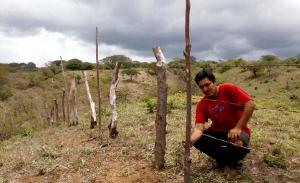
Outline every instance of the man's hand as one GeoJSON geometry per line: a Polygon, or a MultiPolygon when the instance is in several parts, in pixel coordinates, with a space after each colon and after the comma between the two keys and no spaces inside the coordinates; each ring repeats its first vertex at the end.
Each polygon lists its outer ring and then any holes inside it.
{"type": "Polygon", "coordinates": [[[239,140],[240,134],[242,133],[242,129],[236,127],[232,129],[228,132],[228,137],[230,141],[234,142],[238,140],[239,140]]]}
{"type": "MultiPolygon", "coordinates": [[[[204,125],[202,124],[197,124],[195,127],[195,128],[192,134],[191,135],[190,139],[190,143],[189,147],[192,147],[196,141],[200,139],[203,133],[204,125]]],[[[185,141],[182,141],[183,146],[186,147],[186,145],[187,145],[185,141]]]]}

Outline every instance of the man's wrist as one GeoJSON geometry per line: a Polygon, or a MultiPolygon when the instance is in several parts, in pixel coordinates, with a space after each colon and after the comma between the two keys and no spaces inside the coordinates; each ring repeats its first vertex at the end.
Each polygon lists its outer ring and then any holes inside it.
{"type": "Polygon", "coordinates": [[[243,129],[243,125],[240,124],[244,124],[243,123],[239,121],[234,128],[241,130],[243,129]]]}

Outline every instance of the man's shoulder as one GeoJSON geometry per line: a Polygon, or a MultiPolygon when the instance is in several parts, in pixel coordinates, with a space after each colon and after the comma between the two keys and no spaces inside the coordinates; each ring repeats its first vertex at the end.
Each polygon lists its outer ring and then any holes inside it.
{"type": "Polygon", "coordinates": [[[221,83],[223,84],[219,84],[220,90],[221,93],[225,91],[234,91],[237,87],[238,89],[238,86],[232,83],[221,83]]]}
{"type": "Polygon", "coordinates": [[[229,87],[236,87],[236,85],[232,83],[222,83],[218,85],[221,87],[226,87],[224,88],[229,87]]]}

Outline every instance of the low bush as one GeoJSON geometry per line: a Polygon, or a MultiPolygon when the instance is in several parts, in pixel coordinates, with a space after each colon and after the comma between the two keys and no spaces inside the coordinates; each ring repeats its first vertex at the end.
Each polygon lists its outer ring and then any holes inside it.
{"type": "Polygon", "coordinates": [[[282,148],[278,147],[273,147],[272,150],[272,152],[264,155],[263,158],[263,160],[268,166],[273,167],[283,168],[283,169],[287,168],[288,164],[286,157],[284,152],[282,152],[282,148]]]}
{"type": "Polygon", "coordinates": [[[294,94],[290,95],[289,98],[291,100],[295,100],[299,98],[294,94]]]}
{"type": "Polygon", "coordinates": [[[155,99],[150,99],[149,97],[145,97],[144,100],[146,108],[149,113],[154,113],[154,112],[156,109],[157,103],[155,99]]]}
{"type": "Polygon", "coordinates": [[[7,86],[2,86],[0,89],[0,100],[3,101],[7,99],[13,95],[11,89],[7,86]]]}

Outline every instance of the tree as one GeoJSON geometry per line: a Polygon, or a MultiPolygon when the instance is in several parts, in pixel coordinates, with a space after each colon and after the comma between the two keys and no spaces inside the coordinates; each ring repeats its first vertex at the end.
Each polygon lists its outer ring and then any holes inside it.
{"type": "Polygon", "coordinates": [[[283,64],[290,65],[297,64],[297,59],[294,57],[290,57],[285,59],[283,64]]]}
{"type": "Polygon", "coordinates": [[[95,66],[91,63],[87,62],[83,62],[81,66],[81,70],[91,70],[95,68],[95,66]]]}
{"type": "Polygon", "coordinates": [[[269,77],[271,73],[271,69],[273,65],[277,63],[278,59],[276,56],[272,55],[264,55],[262,56],[261,57],[261,62],[267,69],[267,70],[269,77]]]}
{"type": "Polygon", "coordinates": [[[125,74],[129,76],[130,77],[130,81],[131,81],[134,79],[132,78],[136,76],[141,73],[137,70],[133,68],[127,68],[129,69],[124,69],[122,72],[122,74],[125,74]]]}
{"type": "Polygon", "coordinates": [[[80,70],[82,66],[82,61],[78,59],[75,58],[70,60],[66,63],[66,68],[72,70],[80,70]]]}
{"type": "Polygon", "coordinates": [[[274,55],[264,55],[262,56],[261,57],[261,61],[264,62],[271,62],[279,59],[274,55]]]}
{"type": "Polygon", "coordinates": [[[104,68],[105,69],[113,69],[115,66],[116,62],[123,63],[121,64],[128,62],[132,61],[131,60],[130,58],[123,55],[115,55],[107,57],[102,60],[104,68]]]}
{"type": "Polygon", "coordinates": [[[32,62],[30,62],[25,66],[25,70],[29,71],[33,72],[31,71],[36,71],[37,69],[36,64],[32,62]]]}
{"type": "Polygon", "coordinates": [[[259,72],[263,69],[263,66],[259,63],[261,62],[256,61],[252,61],[251,63],[244,65],[244,69],[247,70],[248,70],[252,73],[252,77],[254,78],[258,76],[259,72]]]}

